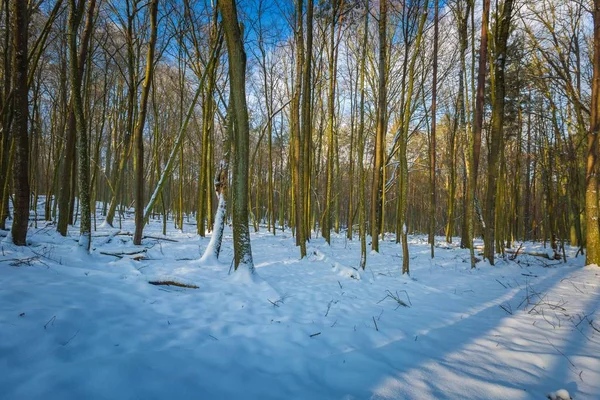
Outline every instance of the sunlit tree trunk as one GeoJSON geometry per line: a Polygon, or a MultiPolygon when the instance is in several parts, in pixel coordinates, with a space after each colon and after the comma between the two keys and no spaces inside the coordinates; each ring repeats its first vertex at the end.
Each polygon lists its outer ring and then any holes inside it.
{"type": "Polygon", "coordinates": [[[135,144],[135,231],[133,241],[135,245],[141,245],[143,230],[145,222],[144,218],[144,128],[146,119],[148,100],[153,80],[154,66],[154,56],[157,37],[157,22],[158,0],[152,0],[149,6],[150,22],[150,39],[147,52],[145,77],[142,87],[141,102],[134,139],[135,144]]]}
{"type": "Polygon", "coordinates": [[[510,33],[510,23],[512,15],[513,0],[505,0],[501,9],[501,14],[496,22],[496,31],[494,39],[494,59],[493,70],[494,76],[492,88],[493,94],[490,141],[488,160],[488,168],[485,215],[484,255],[490,263],[494,266],[495,228],[495,219],[497,188],[497,183],[500,171],[501,154],[504,143],[504,131],[505,85],[505,69],[507,54],[507,44],[510,33]]]}
{"type": "Polygon", "coordinates": [[[306,246],[303,211],[304,207],[303,163],[304,158],[302,152],[303,148],[302,143],[302,134],[300,124],[300,102],[302,90],[302,66],[304,61],[303,28],[303,0],[296,0],[296,24],[295,29],[296,59],[293,97],[291,107],[291,124],[293,147],[293,166],[292,170],[293,184],[293,199],[294,217],[296,237],[296,245],[300,247],[300,254],[301,258],[306,257],[306,246]]]}
{"type": "Polygon", "coordinates": [[[366,0],[364,22],[362,44],[360,63],[360,97],[359,110],[360,116],[358,132],[358,154],[359,178],[359,197],[358,201],[359,215],[359,232],[361,247],[360,267],[364,270],[366,266],[367,255],[366,250],[366,215],[365,192],[365,180],[366,176],[364,164],[365,132],[365,73],[366,55],[368,39],[369,15],[369,0],[366,0]]]}
{"type": "Polygon", "coordinates": [[[598,204],[598,136],[600,129],[600,0],[594,0],[594,9],[593,13],[594,21],[593,62],[592,99],[587,152],[586,177],[585,208],[586,214],[586,245],[587,249],[586,260],[586,264],[593,264],[600,265],[600,232],[598,204]]]}
{"type": "Polygon", "coordinates": [[[218,4],[222,14],[229,57],[229,74],[231,89],[231,96],[233,103],[233,112],[235,119],[233,154],[233,228],[234,260],[234,267],[237,271],[241,266],[254,273],[254,269],[248,223],[248,192],[249,130],[248,111],[246,101],[245,80],[246,56],[243,45],[241,30],[239,24],[235,0],[223,0],[218,4]]]}
{"type": "Polygon", "coordinates": [[[475,101],[475,107],[473,127],[473,131],[470,138],[469,155],[469,183],[467,195],[468,244],[469,244],[471,259],[471,267],[475,268],[476,261],[473,243],[474,228],[475,208],[475,200],[477,184],[477,177],[481,144],[481,136],[483,121],[484,106],[485,96],[484,97],[488,44],[488,25],[490,5],[490,0],[484,0],[482,15],[481,37],[479,53],[479,63],[477,77],[477,89],[475,101]]]}
{"type": "Polygon", "coordinates": [[[379,33],[379,58],[378,71],[379,75],[378,86],[377,122],[374,154],[373,175],[371,195],[371,213],[370,220],[371,228],[372,250],[379,252],[379,241],[380,225],[382,213],[382,193],[385,182],[383,182],[383,158],[385,143],[386,128],[385,124],[386,118],[386,82],[387,22],[387,0],[380,0],[379,33]]]}
{"type": "Polygon", "coordinates": [[[438,57],[438,7],[439,0],[434,0],[435,4],[434,9],[434,32],[433,55],[433,70],[432,95],[431,112],[432,116],[431,123],[430,154],[430,193],[429,240],[432,258],[434,257],[435,239],[435,226],[436,204],[436,186],[435,182],[436,172],[436,135],[437,89],[438,57]]]}

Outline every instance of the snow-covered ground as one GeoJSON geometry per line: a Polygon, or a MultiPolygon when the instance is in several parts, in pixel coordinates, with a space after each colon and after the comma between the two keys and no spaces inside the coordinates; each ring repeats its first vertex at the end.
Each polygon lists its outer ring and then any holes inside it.
{"type": "MultiPolygon", "coordinates": [[[[161,224],[153,221],[146,229],[143,249],[132,245],[132,222],[126,221],[121,230],[102,227],[94,234],[92,255],[85,254],[76,247],[77,229],[67,238],[59,237],[53,225],[30,230],[30,247],[18,248],[4,240],[0,254],[0,399],[409,399],[543,399],[548,393],[566,389],[574,399],[600,399],[600,267],[583,267],[584,257],[574,258],[576,249],[568,249],[568,264],[520,254],[516,260],[498,261],[494,268],[483,262],[471,271],[467,251],[439,241],[435,259],[431,260],[425,237],[410,238],[411,277],[400,275],[401,250],[390,235],[381,245],[381,254],[369,254],[366,271],[358,271],[359,240],[349,241],[342,235],[333,235],[331,248],[320,237],[310,241],[307,259],[301,260],[290,231],[269,234],[266,230],[251,235],[256,271],[254,279],[229,273],[232,256],[231,231],[227,228],[220,261],[199,262],[209,238],[199,239],[192,224],[186,225],[184,233],[174,231],[170,222],[168,240],[160,240],[161,224]],[[151,285],[147,282],[168,280],[193,285],[198,289],[151,285]],[[126,255],[122,258],[101,253],[133,253],[147,248],[141,256],[126,255]]],[[[543,252],[542,245],[529,243],[524,249],[543,252]]]]}

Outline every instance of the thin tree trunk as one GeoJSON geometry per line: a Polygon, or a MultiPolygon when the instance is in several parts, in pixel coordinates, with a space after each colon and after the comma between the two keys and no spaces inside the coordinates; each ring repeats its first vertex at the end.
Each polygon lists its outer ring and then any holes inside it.
{"type": "Polygon", "coordinates": [[[365,193],[365,178],[364,157],[365,139],[364,135],[365,127],[365,74],[366,54],[368,41],[369,11],[369,0],[366,0],[364,22],[362,46],[360,65],[360,103],[359,107],[360,117],[358,132],[358,154],[359,176],[359,233],[361,244],[361,248],[360,267],[364,270],[366,267],[367,254],[366,249],[366,216],[365,193]]]}
{"type": "Polygon", "coordinates": [[[306,257],[306,247],[303,210],[304,210],[303,174],[302,135],[300,124],[300,103],[302,88],[302,66],[304,61],[303,36],[303,23],[302,18],[303,0],[296,0],[296,32],[295,36],[296,48],[296,63],[295,72],[296,76],[294,82],[295,86],[292,103],[291,112],[293,143],[293,195],[294,215],[296,238],[296,245],[300,247],[300,254],[301,258],[306,257]]]}
{"type": "Polygon", "coordinates": [[[410,64],[408,70],[408,85],[404,110],[403,125],[401,133],[399,153],[400,159],[401,200],[400,207],[400,220],[402,224],[401,234],[403,254],[402,274],[410,274],[409,263],[409,253],[407,237],[408,236],[407,221],[408,199],[408,173],[407,148],[410,119],[415,76],[415,65],[421,44],[422,40],[424,27],[427,17],[427,10],[425,9],[422,14],[417,30],[413,54],[410,60],[410,64]]]}
{"type": "Polygon", "coordinates": [[[303,141],[303,199],[304,219],[303,223],[304,231],[304,239],[308,240],[311,235],[310,223],[311,211],[311,178],[312,128],[312,120],[311,105],[312,93],[311,78],[312,74],[313,36],[313,14],[314,4],[313,0],[308,0],[307,5],[306,28],[306,42],[305,57],[303,69],[303,86],[301,112],[301,121],[303,141]]]}
{"type": "Polygon", "coordinates": [[[143,136],[146,117],[148,100],[153,80],[155,47],[157,38],[157,20],[158,0],[152,0],[149,10],[150,18],[150,29],[151,31],[147,54],[145,76],[142,88],[141,103],[136,129],[134,136],[135,148],[135,181],[136,185],[135,202],[135,229],[133,241],[134,245],[141,245],[144,223],[144,140],[143,136]]]}
{"type": "Polygon", "coordinates": [[[378,86],[379,91],[377,109],[377,119],[376,138],[374,152],[374,160],[373,175],[371,195],[371,228],[372,250],[379,252],[379,233],[382,216],[382,193],[385,182],[383,182],[383,156],[385,144],[385,137],[386,131],[385,120],[386,108],[387,104],[386,99],[386,83],[387,23],[387,0],[380,0],[380,6],[379,29],[379,41],[380,41],[378,70],[379,75],[378,86]]]}
{"type": "Polygon", "coordinates": [[[435,183],[436,155],[436,128],[437,86],[437,78],[438,68],[437,64],[438,60],[438,15],[439,1],[435,0],[434,13],[434,27],[433,60],[433,73],[431,113],[432,114],[431,127],[430,150],[430,193],[429,238],[432,259],[434,256],[435,240],[435,225],[436,203],[436,187],[435,183]]]}

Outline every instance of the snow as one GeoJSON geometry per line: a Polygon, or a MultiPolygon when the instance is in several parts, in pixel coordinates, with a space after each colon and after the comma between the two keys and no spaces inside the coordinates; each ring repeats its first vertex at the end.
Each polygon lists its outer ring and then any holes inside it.
{"type": "MultiPolygon", "coordinates": [[[[251,234],[255,274],[245,267],[233,272],[231,230],[226,226],[220,258],[199,262],[210,240],[195,236],[195,224],[185,225],[184,232],[169,231],[166,240],[146,238],[138,248],[132,244],[133,221],[124,219],[121,231],[105,226],[93,233],[91,254],[76,251],[79,227],[70,227],[70,235],[63,239],[51,225],[30,230],[30,247],[17,247],[3,240],[0,251],[0,399],[111,398],[316,399],[541,399],[561,388],[575,399],[600,399],[600,268],[583,265],[584,257],[574,258],[577,248],[567,248],[568,264],[521,254],[515,261],[498,259],[494,268],[483,262],[471,270],[469,251],[448,245],[437,249],[432,260],[426,236],[409,236],[412,276],[401,275],[401,248],[390,235],[380,242],[380,253],[368,256],[366,271],[359,270],[360,241],[347,241],[344,234],[333,234],[331,247],[321,238],[313,238],[307,246],[308,256],[301,261],[290,232],[269,233],[265,229],[251,234]],[[171,281],[199,287],[153,286],[148,281],[171,281]],[[389,293],[408,304],[403,308],[389,293]],[[121,254],[121,258],[100,253],[121,254]]],[[[162,223],[151,220],[144,234],[160,238],[162,223]]],[[[524,250],[541,252],[544,247],[538,243],[525,243],[524,250]]]]}
{"type": "Polygon", "coordinates": [[[568,391],[564,389],[561,389],[555,392],[549,393],[547,397],[551,400],[568,400],[572,399],[568,391]]]}
{"type": "Polygon", "coordinates": [[[222,194],[218,194],[218,199],[219,199],[215,218],[214,227],[214,231],[210,239],[209,243],[204,252],[201,258],[201,262],[205,263],[205,262],[216,259],[218,257],[217,242],[222,239],[223,233],[222,225],[223,227],[224,225],[223,219],[225,218],[226,208],[226,203],[224,198],[222,194]]]}

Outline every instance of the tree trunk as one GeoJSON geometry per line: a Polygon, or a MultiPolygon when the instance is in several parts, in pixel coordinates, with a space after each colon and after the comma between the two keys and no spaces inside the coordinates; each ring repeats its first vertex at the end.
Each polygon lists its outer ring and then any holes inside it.
{"type": "Polygon", "coordinates": [[[484,256],[494,266],[495,226],[495,218],[497,186],[500,164],[500,156],[504,143],[504,132],[503,128],[504,120],[505,92],[505,69],[507,54],[507,44],[510,31],[510,23],[512,15],[513,0],[504,0],[502,12],[497,23],[494,47],[494,78],[492,87],[493,93],[492,116],[490,138],[490,147],[488,159],[488,170],[485,215],[484,256]]]}
{"type": "Polygon", "coordinates": [[[250,273],[254,272],[248,223],[248,195],[249,129],[248,111],[246,102],[245,81],[246,55],[243,46],[241,30],[239,24],[235,0],[223,0],[218,4],[222,14],[229,57],[229,73],[235,121],[234,135],[233,196],[233,223],[234,267],[236,271],[241,267],[247,269],[250,273]]]}
{"type": "Polygon", "coordinates": [[[14,245],[26,245],[26,239],[29,220],[29,188],[28,165],[29,154],[28,135],[28,86],[27,82],[28,72],[28,30],[29,22],[27,4],[20,0],[13,0],[11,10],[11,16],[13,33],[12,66],[13,80],[12,84],[14,92],[13,101],[13,109],[14,117],[12,129],[12,135],[15,145],[15,149],[13,173],[13,184],[15,192],[14,203],[14,219],[11,232],[14,245]]]}
{"type": "Polygon", "coordinates": [[[383,179],[383,156],[385,144],[385,137],[386,131],[385,120],[386,108],[387,104],[386,99],[386,79],[387,27],[387,0],[380,0],[380,6],[379,29],[379,41],[380,41],[378,70],[379,75],[378,86],[379,91],[377,109],[377,123],[374,153],[374,160],[373,175],[371,197],[371,230],[372,250],[379,252],[379,236],[380,224],[382,216],[382,193],[384,184],[383,179]]]}
{"type": "Polygon", "coordinates": [[[469,186],[467,196],[468,243],[471,255],[471,267],[475,269],[476,259],[473,244],[476,190],[477,186],[477,176],[481,143],[481,135],[483,122],[484,104],[485,99],[484,95],[487,58],[488,36],[488,23],[490,7],[490,0],[484,0],[482,15],[481,39],[479,53],[479,62],[477,80],[477,90],[475,102],[475,108],[473,130],[471,137],[469,153],[469,162],[470,166],[469,177],[469,186]]]}
{"type": "Polygon", "coordinates": [[[365,74],[366,54],[368,41],[369,11],[369,0],[366,0],[364,22],[362,48],[360,62],[360,103],[359,107],[360,117],[358,132],[358,154],[359,176],[359,197],[358,201],[359,215],[359,233],[361,244],[361,248],[360,267],[364,270],[366,266],[367,253],[366,252],[366,215],[365,192],[365,178],[364,157],[365,139],[364,135],[365,127],[365,74]]]}
{"type": "Polygon", "coordinates": [[[141,105],[134,138],[135,144],[135,180],[136,184],[135,203],[135,229],[133,241],[134,245],[141,245],[144,223],[144,149],[143,136],[147,110],[148,99],[153,79],[152,79],[154,68],[154,55],[157,36],[157,20],[158,0],[152,0],[149,11],[150,17],[150,28],[151,32],[148,47],[146,63],[146,70],[142,90],[141,101],[141,105]]]}
{"type": "Polygon", "coordinates": [[[600,127],[600,0],[594,0],[594,42],[593,61],[592,100],[588,140],[586,174],[585,209],[586,213],[586,245],[587,249],[586,260],[586,264],[593,264],[600,265],[600,232],[598,202],[598,138],[600,127]]]}
{"type": "Polygon", "coordinates": [[[302,66],[304,61],[303,36],[303,24],[302,20],[303,0],[297,0],[296,5],[296,31],[295,35],[296,49],[295,84],[291,108],[291,126],[293,138],[293,195],[294,215],[296,238],[296,245],[300,247],[300,254],[301,258],[306,257],[306,247],[303,209],[304,211],[304,203],[303,166],[302,142],[300,122],[300,103],[302,88],[302,66]]]}
{"type": "Polygon", "coordinates": [[[438,7],[439,0],[435,0],[434,15],[434,32],[433,55],[433,73],[431,113],[432,115],[431,129],[430,148],[430,193],[429,238],[432,259],[434,256],[435,240],[435,225],[436,203],[436,196],[435,192],[436,188],[435,182],[436,156],[436,126],[437,76],[438,68],[437,64],[438,60],[438,7]]]}
{"type": "Polygon", "coordinates": [[[311,102],[312,98],[311,75],[312,77],[313,17],[314,4],[313,0],[308,0],[307,5],[306,28],[306,42],[305,57],[303,71],[303,87],[301,111],[301,121],[303,141],[303,202],[304,219],[303,223],[304,231],[304,239],[309,240],[311,233],[311,225],[310,221],[311,213],[311,180],[312,124],[311,102]]]}

